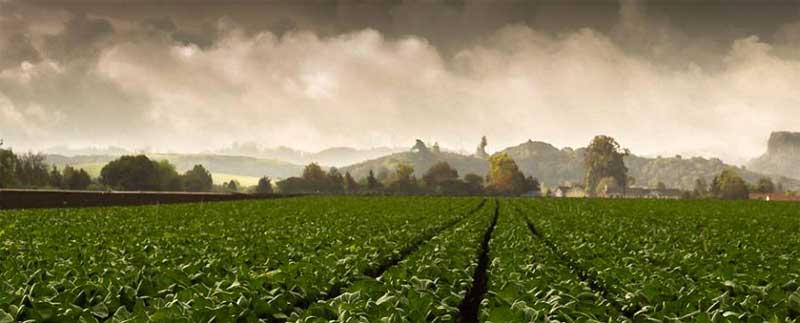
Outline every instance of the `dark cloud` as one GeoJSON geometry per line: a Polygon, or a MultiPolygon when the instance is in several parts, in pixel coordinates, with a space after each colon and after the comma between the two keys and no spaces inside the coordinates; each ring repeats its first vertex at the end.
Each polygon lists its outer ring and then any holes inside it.
{"type": "Polygon", "coordinates": [[[70,19],[64,27],[63,31],[55,35],[46,36],[44,50],[48,56],[63,63],[68,63],[74,61],[80,61],[90,59],[94,59],[105,46],[105,42],[110,41],[115,31],[113,26],[109,20],[101,18],[95,18],[89,17],[85,14],[77,14],[70,19]]]}
{"type": "Polygon", "coordinates": [[[479,134],[488,134],[499,147],[533,137],[565,145],[583,145],[593,133],[610,133],[637,151],[726,154],[730,139],[743,143],[732,159],[758,154],[762,143],[740,129],[745,128],[765,134],[800,118],[795,108],[800,102],[793,89],[800,79],[800,10],[796,1],[712,1],[394,0],[209,1],[205,0],[78,0],[72,1],[0,0],[0,128],[2,136],[21,145],[74,144],[106,144],[197,151],[239,140],[312,149],[335,145],[402,145],[419,136],[447,146],[472,149],[479,134]]]}

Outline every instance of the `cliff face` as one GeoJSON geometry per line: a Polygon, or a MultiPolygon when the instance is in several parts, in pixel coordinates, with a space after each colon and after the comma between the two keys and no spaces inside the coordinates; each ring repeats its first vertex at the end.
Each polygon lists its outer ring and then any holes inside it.
{"type": "Polygon", "coordinates": [[[800,155],[800,132],[773,132],[770,137],[768,144],[767,155],[779,155],[796,156],[800,155]]]}
{"type": "Polygon", "coordinates": [[[795,178],[800,178],[800,132],[773,132],[770,137],[768,143],[767,152],[763,155],[751,161],[747,166],[752,170],[760,172],[785,176],[795,178]]]}

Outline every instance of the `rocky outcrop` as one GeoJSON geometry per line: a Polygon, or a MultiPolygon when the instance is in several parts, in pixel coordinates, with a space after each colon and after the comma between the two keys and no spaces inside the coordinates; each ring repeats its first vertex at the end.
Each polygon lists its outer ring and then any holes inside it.
{"type": "Polygon", "coordinates": [[[760,172],[785,176],[795,178],[800,178],[800,132],[783,132],[773,132],[768,140],[767,152],[763,155],[753,160],[747,165],[752,170],[760,172]]]}

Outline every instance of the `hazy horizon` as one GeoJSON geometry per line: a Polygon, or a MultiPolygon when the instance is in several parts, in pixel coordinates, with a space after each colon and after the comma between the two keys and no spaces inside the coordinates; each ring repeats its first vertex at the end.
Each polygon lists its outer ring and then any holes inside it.
{"type": "Polygon", "coordinates": [[[82,147],[120,146],[132,150],[203,152],[219,150],[236,142],[255,142],[264,147],[285,146],[312,152],[331,147],[410,147],[417,138],[455,150],[474,151],[482,135],[488,136],[490,152],[533,139],[559,147],[585,147],[594,135],[608,134],[638,155],[718,157],[729,163],[740,164],[765,152],[770,131],[798,131],[800,94],[793,88],[800,83],[800,3],[785,1],[560,1],[304,1],[260,1],[220,4],[204,1],[42,1],[0,0],[0,137],[15,150],[41,150],[55,146],[82,147]]]}

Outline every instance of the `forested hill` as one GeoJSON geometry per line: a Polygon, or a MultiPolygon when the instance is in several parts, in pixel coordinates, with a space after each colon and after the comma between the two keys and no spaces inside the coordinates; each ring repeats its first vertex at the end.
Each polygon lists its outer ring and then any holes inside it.
{"type": "MultiPolygon", "coordinates": [[[[684,158],[680,156],[669,157],[649,158],[632,155],[625,158],[625,163],[629,170],[629,175],[635,178],[635,185],[655,187],[658,182],[662,182],[669,187],[679,188],[689,190],[693,189],[695,180],[702,177],[707,183],[711,183],[712,179],[724,169],[731,166],[716,158],[707,159],[700,157],[684,158]]],[[[559,149],[547,143],[534,141],[529,141],[519,145],[507,148],[502,151],[508,153],[525,173],[538,177],[547,186],[557,185],[564,182],[573,182],[578,183],[582,181],[584,173],[583,163],[585,148],[574,149],[568,148],[559,149]]],[[[769,176],[738,167],[739,174],[748,182],[755,183],[760,177],[771,177],[775,183],[782,183],[786,189],[795,189],[800,188],[800,181],[795,179],[777,175],[769,176]]]]}
{"type": "MultiPolygon", "coordinates": [[[[545,186],[550,187],[567,182],[581,183],[584,175],[583,161],[585,149],[557,148],[548,143],[536,141],[529,141],[519,145],[500,150],[513,158],[524,173],[538,178],[545,186]]],[[[679,156],[663,158],[649,158],[632,155],[624,159],[629,170],[629,175],[634,177],[637,185],[654,187],[659,181],[670,187],[692,190],[695,179],[702,178],[708,183],[726,167],[732,167],[715,158],[708,159],[699,157],[683,158],[679,156]]],[[[344,171],[350,171],[355,178],[365,177],[371,169],[378,177],[390,175],[398,163],[410,164],[415,170],[415,174],[419,177],[436,162],[447,162],[457,170],[461,176],[472,172],[483,176],[488,172],[488,162],[484,159],[452,153],[426,151],[428,152],[407,152],[394,154],[356,164],[343,168],[344,171]]],[[[800,180],[774,175],[770,176],[775,183],[782,183],[786,189],[800,189],[800,180]]],[[[738,170],[742,177],[749,182],[754,183],[760,178],[766,175],[739,168],[738,170]]]]}
{"type": "Polygon", "coordinates": [[[371,169],[379,179],[389,176],[399,164],[406,164],[414,167],[414,173],[419,179],[430,167],[439,162],[446,162],[456,169],[461,176],[471,173],[485,176],[488,171],[488,162],[482,159],[450,152],[440,152],[429,151],[425,152],[407,152],[397,153],[366,161],[342,168],[342,172],[349,171],[354,178],[362,178],[367,176],[371,169]]]}
{"type": "MultiPolygon", "coordinates": [[[[583,161],[585,148],[557,148],[548,143],[536,141],[527,142],[501,150],[513,158],[524,173],[538,178],[548,188],[568,182],[581,183],[584,175],[583,161]]],[[[680,157],[648,158],[632,155],[625,159],[630,175],[636,179],[636,185],[653,187],[659,182],[664,182],[667,186],[689,190],[693,188],[695,179],[702,178],[709,184],[715,175],[730,166],[715,158],[708,159],[699,157],[685,158],[680,157]]],[[[423,151],[395,153],[343,167],[342,172],[349,171],[355,179],[365,178],[371,169],[378,178],[385,178],[391,175],[398,164],[409,164],[415,169],[415,174],[419,179],[434,163],[447,162],[458,171],[461,176],[472,173],[484,176],[488,173],[488,162],[481,158],[433,149],[424,149],[423,151]]],[[[266,176],[276,179],[302,175],[303,166],[282,161],[239,156],[232,156],[209,154],[148,154],[151,159],[158,160],[167,159],[180,171],[184,171],[197,164],[202,164],[213,173],[228,176],[246,176],[254,178],[266,176]]],[[[94,176],[98,176],[100,168],[117,156],[103,155],[67,157],[59,155],[47,155],[47,162],[56,165],[68,164],[86,169],[94,176]]],[[[800,190],[800,181],[779,175],[770,175],[775,183],[782,183],[785,189],[800,190]]],[[[763,174],[740,168],[739,173],[747,182],[755,183],[763,174]]],[[[786,151],[778,149],[774,147],[770,151],[786,151]]]]}

